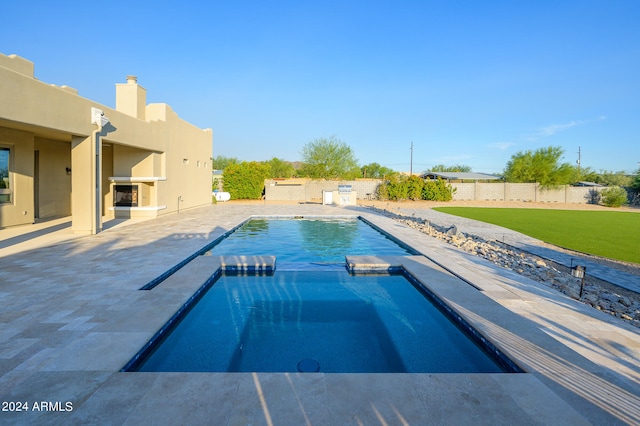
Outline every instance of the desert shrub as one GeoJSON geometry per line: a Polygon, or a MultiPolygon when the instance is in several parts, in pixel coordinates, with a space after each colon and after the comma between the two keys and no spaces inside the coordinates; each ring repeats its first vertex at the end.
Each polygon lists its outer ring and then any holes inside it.
{"type": "Polygon", "coordinates": [[[224,171],[224,190],[230,193],[232,199],[261,199],[264,188],[264,180],[269,177],[270,169],[269,165],[256,162],[243,162],[238,164],[232,164],[227,166],[224,171]]]}
{"type": "Polygon", "coordinates": [[[407,197],[412,200],[418,200],[422,199],[422,189],[424,184],[424,180],[417,176],[411,176],[406,180],[407,190],[407,197]]]}
{"type": "Polygon", "coordinates": [[[588,204],[593,204],[597,205],[600,204],[600,203],[602,197],[599,191],[595,189],[590,189],[586,195],[585,196],[585,200],[586,198],[588,204]]]}
{"type": "Polygon", "coordinates": [[[628,200],[630,204],[636,205],[640,204],[640,168],[636,173],[631,182],[628,192],[628,200]]]}
{"type": "Polygon", "coordinates": [[[406,179],[399,178],[398,176],[392,176],[389,180],[378,185],[376,195],[379,200],[385,200],[400,201],[406,199],[407,197],[408,188],[405,182],[406,179]]]}
{"type": "Polygon", "coordinates": [[[640,205],[640,190],[636,190],[629,188],[628,190],[627,188],[628,203],[631,205],[640,205]]]}
{"type": "Polygon", "coordinates": [[[601,191],[602,201],[603,205],[610,207],[619,207],[628,202],[627,191],[623,188],[616,186],[612,186],[614,187],[609,187],[601,191]]]}
{"type": "Polygon", "coordinates": [[[422,190],[422,199],[426,200],[437,201],[448,201],[452,200],[453,196],[454,190],[450,184],[448,184],[442,179],[438,178],[437,180],[429,180],[425,181],[422,190]]]}
{"type": "Polygon", "coordinates": [[[387,192],[388,190],[388,199],[395,201],[402,201],[408,198],[408,186],[405,179],[393,179],[389,181],[387,192]]]}
{"type": "Polygon", "coordinates": [[[452,186],[441,179],[425,181],[417,176],[412,176],[408,178],[394,176],[386,182],[379,185],[377,189],[377,199],[382,200],[402,201],[406,199],[417,200],[446,201],[451,201],[455,190],[452,186]]]}
{"type": "Polygon", "coordinates": [[[376,191],[376,197],[378,200],[382,200],[384,201],[389,199],[388,188],[389,183],[387,182],[382,182],[377,186],[376,191]]]}

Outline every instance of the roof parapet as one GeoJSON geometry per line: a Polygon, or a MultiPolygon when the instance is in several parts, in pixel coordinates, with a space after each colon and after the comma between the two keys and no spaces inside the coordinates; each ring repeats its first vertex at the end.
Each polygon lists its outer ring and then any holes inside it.
{"type": "Polygon", "coordinates": [[[24,75],[30,77],[34,78],[34,63],[26,59],[21,57],[14,54],[8,55],[9,56],[0,53],[0,66],[9,69],[13,71],[24,75]]]}

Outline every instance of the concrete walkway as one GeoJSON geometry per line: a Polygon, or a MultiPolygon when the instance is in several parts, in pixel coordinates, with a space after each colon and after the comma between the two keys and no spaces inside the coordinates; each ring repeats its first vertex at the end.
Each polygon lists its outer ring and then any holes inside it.
{"type": "Polygon", "coordinates": [[[34,238],[21,238],[14,229],[0,230],[0,393],[7,409],[26,408],[26,412],[1,411],[1,424],[219,424],[223,425],[282,424],[640,424],[640,334],[638,330],[535,282],[495,266],[365,208],[343,208],[308,204],[284,205],[228,203],[209,206],[138,223],[119,223],[97,236],[74,237],[67,226],[23,229],[34,238]],[[525,374],[388,374],[260,373],[123,373],[119,371],[220,265],[202,256],[194,260],[149,292],[138,289],[252,215],[345,215],[360,215],[427,255],[402,258],[403,266],[524,370],[525,374]],[[448,270],[474,285],[454,277],[448,270]]]}

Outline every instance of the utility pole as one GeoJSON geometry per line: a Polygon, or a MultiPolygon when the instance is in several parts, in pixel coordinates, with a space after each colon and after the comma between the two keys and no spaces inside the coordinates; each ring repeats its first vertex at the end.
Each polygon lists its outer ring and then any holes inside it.
{"type": "Polygon", "coordinates": [[[578,172],[580,172],[581,168],[581,148],[579,145],[578,153],[578,157],[577,162],[578,172]]]}
{"type": "Polygon", "coordinates": [[[410,176],[412,176],[413,175],[412,170],[413,152],[413,142],[411,142],[410,153],[410,176]]]}

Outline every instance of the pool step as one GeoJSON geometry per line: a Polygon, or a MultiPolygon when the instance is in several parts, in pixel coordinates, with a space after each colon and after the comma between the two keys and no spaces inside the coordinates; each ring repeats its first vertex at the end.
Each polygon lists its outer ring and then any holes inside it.
{"type": "Polygon", "coordinates": [[[228,274],[236,274],[240,273],[255,274],[273,274],[276,268],[276,256],[247,256],[241,255],[239,256],[217,256],[220,261],[222,272],[228,274]]]}
{"type": "Polygon", "coordinates": [[[403,266],[403,260],[406,256],[386,256],[382,257],[374,256],[346,256],[345,259],[347,267],[350,273],[375,273],[400,271],[403,266]]]}

